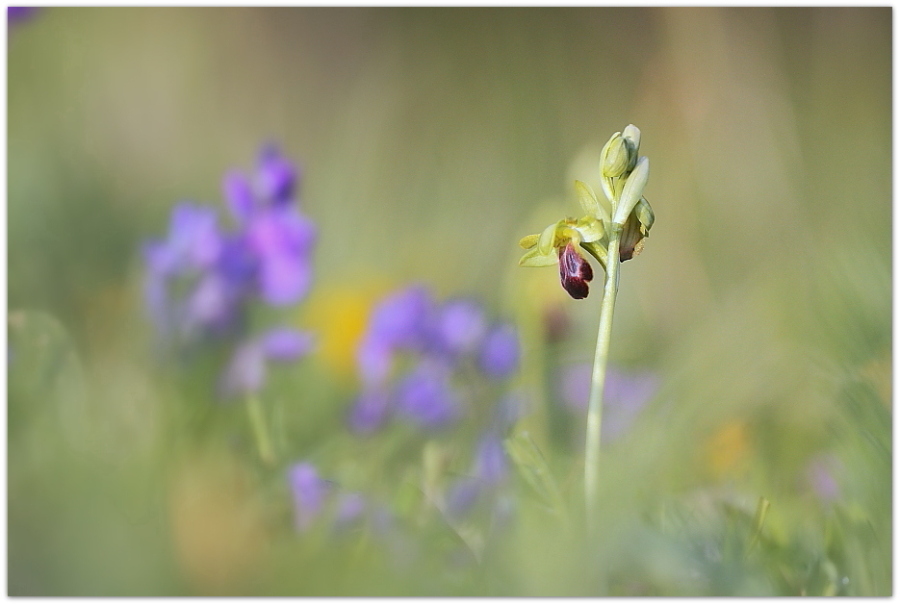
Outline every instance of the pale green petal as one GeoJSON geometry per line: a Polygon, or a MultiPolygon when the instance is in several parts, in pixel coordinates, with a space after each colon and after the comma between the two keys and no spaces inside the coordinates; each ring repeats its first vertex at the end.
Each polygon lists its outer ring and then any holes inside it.
{"type": "Polygon", "coordinates": [[[540,234],[534,234],[523,237],[519,242],[519,245],[523,248],[528,249],[534,247],[538,242],[540,234]]]}
{"type": "Polygon", "coordinates": [[[641,134],[639,129],[631,123],[623,130],[622,134],[623,138],[628,142],[632,158],[632,163],[628,168],[633,171],[634,165],[637,161],[640,143],[641,134]]]}
{"type": "Polygon", "coordinates": [[[536,247],[529,250],[523,255],[519,261],[519,265],[525,267],[539,267],[555,265],[558,263],[558,256],[555,248],[551,248],[550,252],[546,254],[541,254],[538,248],[536,247]]]}
{"type": "Polygon", "coordinates": [[[576,227],[581,236],[582,241],[589,242],[596,241],[604,237],[605,231],[604,227],[601,221],[597,220],[590,215],[578,220],[576,227]]]}
{"type": "Polygon", "coordinates": [[[647,157],[641,157],[638,162],[634,170],[627,178],[616,208],[615,215],[613,218],[614,223],[623,225],[634,208],[643,195],[643,191],[647,183],[649,174],[649,161],[647,157]]]}
{"type": "Polygon", "coordinates": [[[563,221],[559,221],[550,225],[541,233],[537,244],[537,248],[541,254],[545,255],[549,253],[553,248],[554,241],[556,237],[557,228],[563,223],[563,221]]]}

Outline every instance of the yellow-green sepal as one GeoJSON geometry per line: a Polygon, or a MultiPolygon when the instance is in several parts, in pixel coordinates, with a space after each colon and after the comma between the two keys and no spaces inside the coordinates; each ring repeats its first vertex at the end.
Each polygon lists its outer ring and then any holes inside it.
{"type": "Polygon", "coordinates": [[[519,265],[525,267],[541,267],[555,265],[558,263],[558,256],[555,248],[551,248],[550,252],[545,254],[541,253],[538,247],[534,247],[527,251],[519,260],[519,265]]]}
{"type": "Polygon", "coordinates": [[[525,249],[534,248],[532,247],[536,246],[540,237],[540,234],[533,234],[521,238],[519,242],[519,246],[525,249]]]}
{"type": "Polygon", "coordinates": [[[537,244],[537,249],[542,256],[550,253],[553,250],[556,237],[556,233],[559,227],[565,223],[562,220],[547,226],[540,235],[537,244]]]}
{"type": "Polygon", "coordinates": [[[579,197],[579,202],[586,215],[609,222],[609,213],[600,203],[591,187],[584,182],[576,180],[575,185],[576,192],[579,197]]]}

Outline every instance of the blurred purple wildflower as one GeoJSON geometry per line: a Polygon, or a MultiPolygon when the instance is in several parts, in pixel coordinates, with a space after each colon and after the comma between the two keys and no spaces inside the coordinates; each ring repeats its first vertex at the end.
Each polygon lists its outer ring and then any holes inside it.
{"type": "Polygon", "coordinates": [[[307,462],[299,462],[288,469],[288,479],[293,499],[294,508],[295,526],[301,532],[307,530],[322,511],[325,501],[331,490],[331,484],[321,478],[315,466],[307,462]]]}
{"type": "Polygon", "coordinates": [[[350,411],[348,418],[348,424],[352,431],[361,434],[367,434],[372,433],[382,426],[386,419],[389,409],[389,396],[383,389],[369,389],[363,391],[350,411]]]}
{"type": "Polygon", "coordinates": [[[510,324],[501,324],[491,329],[484,340],[479,359],[480,367],[486,375],[496,378],[505,378],[514,373],[518,368],[520,352],[517,332],[510,324]]]}
{"type": "Polygon", "coordinates": [[[815,457],[811,460],[806,469],[806,483],[812,491],[823,504],[828,504],[839,499],[840,495],[840,487],[836,478],[840,467],[839,461],[835,456],[828,454],[823,454],[815,457]]]}
{"type": "Polygon", "coordinates": [[[442,428],[457,418],[460,412],[460,402],[455,390],[451,387],[449,367],[427,360],[422,362],[400,381],[397,387],[397,402],[398,412],[423,428],[432,429],[442,428]]]}
{"type": "Polygon", "coordinates": [[[468,514],[477,504],[484,489],[483,483],[476,477],[465,476],[455,481],[449,486],[446,497],[446,510],[450,517],[458,520],[468,514]]]}
{"type": "Polygon", "coordinates": [[[416,285],[388,297],[377,306],[373,312],[368,331],[369,338],[388,347],[414,349],[421,348],[427,335],[428,322],[432,311],[433,302],[430,294],[424,286],[416,285]]]}
{"type": "Polygon", "coordinates": [[[287,471],[287,480],[291,495],[295,529],[300,533],[308,532],[319,519],[324,519],[335,532],[347,531],[365,520],[373,521],[373,527],[377,532],[386,522],[391,524],[391,518],[384,516],[388,513],[368,497],[359,492],[343,490],[338,484],[322,478],[317,468],[309,462],[304,461],[293,464],[287,471]]]}
{"type": "Polygon", "coordinates": [[[366,500],[363,495],[356,492],[348,492],[341,495],[338,500],[335,521],[338,528],[342,528],[357,521],[363,516],[366,506],[366,500]]]}
{"type": "MultiPolygon", "coordinates": [[[[608,367],[603,399],[604,409],[604,419],[601,431],[603,441],[611,442],[625,434],[631,427],[642,410],[657,392],[659,384],[658,378],[653,372],[627,372],[608,367]]],[[[562,403],[573,412],[586,412],[591,384],[592,365],[588,363],[571,365],[563,371],[560,386],[562,403]]]]}
{"type": "Polygon", "coordinates": [[[432,302],[429,292],[422,286],[413,286],[390,296],[384,300],[373,310],[367,332],[357,351],[357,363],[364,387],[376,387],[384,384],[389,379],[396,350],[421,350],[426,340],[427,321],[431,312],[432,302]]]}
{"type": "Polygon", "coordinates": [[[223,237],[218,227],[216,210],[184,202],[173,209],[170,221],[168,240],[151,243],[147,249],[147,260],[152,270],[166,276],[174,275],[182,272],[201,271],[212,267],[217,260],[221,250],[223,237]]]}
{"type": "Polygon", "coordinates": [[[356,361],[363,389],[349,413],[348,424],[355,433],[371,433],[382,425],[388,416],[395,414],[425,429],[443,428],[457,420],[463,412],[465,370],[474,364],[490,379],[506,378],[518,368],[518,339],[514,328],[508,324],[498,324],[489,330],[483,307],[472,298],[456,298],[438,305],[424,286],[413,285],[388,296],[372,311],[367,330],[358,347],[356,361]]]}
{"type": "Polygon", "coordinates": [[[475,463],[475,474],[486,483],[493,485],[501,482],[506,478],[508,470],[508,460],[501,437],[493,433],[489,433],[483,437],[478,446],[475,463]]]}
{"type": "Polygon", "coordinates": [[[34,17],[36,13],[40,10],[39,7],[32,7],[10,6],[7,11],[8,21],[8,28],[11,26],[15,26],[27,21],[34,17]]]}
{"type": "Polygon", "coordinates": [[[257,183],[259,192],[262,197],[271,200],[273,205],[292,204],[298,179],[298,171],[293,164],[281,155],[276,147],[270,144],[264,147],[260,155],[260,164],[257,183]]]}
{"type": "Polygon", "coordinates": [[[241,230],[244,244],[256,261],[256,273],[255,280],[259,296],[272,305],[288,305],[298,302],[307,292],[311,279],[311,268],[309,257],[317,235],[315,226],[299,212],[294,195],[297,177],[294,167],[282,157],[274,147],[268,146],[261,151],[256,180],[252,182],[238,172],[230,172],[223,181],[223,190],[233,215],[241,230]]]}
{"type": "Polygon", "coordinates": [[[438,312],[433,328],[433,345],[438,352],[447,354],[453,357],[473,353],[480,344],[486,329],[484,314],[482,307],[472,299],[457,299],[445,303],[438,312]]]}
{"type": "Polygon", "coordinates": [[[265,361],[291,362],[301,357],[311,349],[312,337],[309,333],[287,328],[276,328],[257,338],[248,340],[238,346],[233,354],[222,380],[221,388],[224,395],[229,397],[246,395],[257,392],[262,388],[265,378],[265,361]]]}
{"type": "Polygon", "coordinates": [[[294,166],[270,145],[261,151],[256,177],[253,181],[234,171],[225,176],[223,187],[236,227],[228,232],[221,227],[216,209],[189,203],[180,204],[173,208],[167,238],[149,242],[143,250],[146,266],[145,297],[149,312],[163,341],[173,343],[179,348],[191,347],[209,340],[225,338],[237,344],[221,385],[226,394],[245,393],[259,390],[265,379],[265,360],[292,361],[306,353],[311,345],[310,335],[293,330],[277,329],[258,337],[247,337],[245,327],[251,305],[258,301],[274,306],[296,304],[307,294],[311,280],[311,256],[316,237],[315,225],[298,211],[295,197],[297,176],[294,166]]]}
{"type": "Polygon", "coordinates": [[[449,486],[446,497],[446,511],[452,518],[459,519],[466,515],[483,499],[491,499],[493,505],[496,505],[497,488],[502,485],[508,474],[509,465],[502,439],[495,431],[488,431],[482,438],[477,446],[471,474],[458,479],[449,486]]]}
{"type": "Polygon", "coordinates": [[[323,479],[315,465],[307,461],[294,463],[287,471],[287,481],[291,496],[295,528],[300,534],[308,531],[321,518],[331,525],[331,529],[339,532],[349,529],[365,519],[373,520],[377,530],[379,522],[384,522],[384,511],[372,501],[361,493],[353,491],[344,491],[339,484],[323,479]]]}
{"type": "Polygon", "coordinates": [[[167,337],[189,342],[205,334],[212,335],[220,332],[236,320],[239,309],[232,295],[237,293],[227,275],[218,270],[217,264],[224,248],[224,235],[219,231],[215,210],[183,202],[173,209],[167,239],[149,242],[144,249],[144,258],[148,269],[145,292],[148,308],[160,331],[167,337]]]}
{"type": "Polygon", "coordinates": [[[384,342],[374,338],[369,338],[362,342],[357,350],[356,360],[361,380],[368,387],[377,387],[385,383],[390,376],[394,360],[394,349],[384,342]]]}

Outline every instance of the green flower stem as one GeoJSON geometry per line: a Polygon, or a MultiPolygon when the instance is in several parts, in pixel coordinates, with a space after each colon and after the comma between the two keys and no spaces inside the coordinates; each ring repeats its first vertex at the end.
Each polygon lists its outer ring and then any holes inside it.
{"type": "Polygon", "coordinates": [[[249,421],[254,434],[261,460],[266,464],[270,466],[274,465],[275,461],[275,454],[271,438],[265,420],[264,412],[261,401],[256,395],[251,394],[247,396],[247,409],[249,421]]]}
{"type": "Polygon", "coordinates": [[[609,236],[606,265],[606,275],[593,368],[586,429],[585,464],[585,497],[588,528],[592,535],[597,527],[595,520],[597,509],[599,464],[601,435],[602,403],[612,327],[613,315],[618,286],[618,280],[620,263],[619,248],[622,226],[613,224],[609,236]]]}

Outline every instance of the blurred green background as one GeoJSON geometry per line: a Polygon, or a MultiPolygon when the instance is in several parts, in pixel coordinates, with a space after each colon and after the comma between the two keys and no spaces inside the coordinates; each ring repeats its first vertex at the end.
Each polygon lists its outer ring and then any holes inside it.
{"type": "MultiPolygon", "coordinates": [[[[891,530],[891,8],[320,9],[47,8],[8,32],[8,385],[8,591],[15,595],[324,594],[891,594],[891,530]],[[443,296],[472,293],[496,314],[525,321],[547,307],[567,312],[572,334],[553,353],[559,364],[591,361],[601,289],[584,301],[571,301],[559,287],[556,270],[518,269],[518,238],[578,209],[572,183],[577,178],[598,187],[597,160],[605,139],[631,122],[639,126],[652,169],[646,194],[658,218],[642,255],[624,265],[613,334],[612,363],[659,374],[662,386],[648,418],[603,453],[604,538],[599,558],[582,558],[569,536],[525,506],[512,535],[480,572],[449,580],[420,561],[384,572],[377,550],[315,547],[268,517],[285,490],[228,444],[243,416],[233,409],[191,404],[192,392],[160,378],[151,354],[152,330],[141,302],[141,242],[163,235],[172,205],[186,199],[223,205],[219,181],[227,168],[251,169],[259,144],[275,140],[303,169],[302,208],[320,227],[314,291],[294,316],[298,325],[321,329],[323,348],[283,380],[280,400],[290,418],[283,451],[336,466],[353,451],[341,423],[354,344],[372,302],[390,288],[419,280],[443,296]],[[698,535],[739,527],[712,499],[752,513],[759,495],[771,501],[758,567],[716,567],[714,584],[697,584],[681,555],[698,535]],[[808,465],[823,456],[832,461],[840,496],[825,503],[806,482],[808,465]]],[[[549,444],[545,455],[577,501],[578,454],[549,444]]],[[[547,358],[546,342],[525,338],[525,368],[547,358]]]]}

